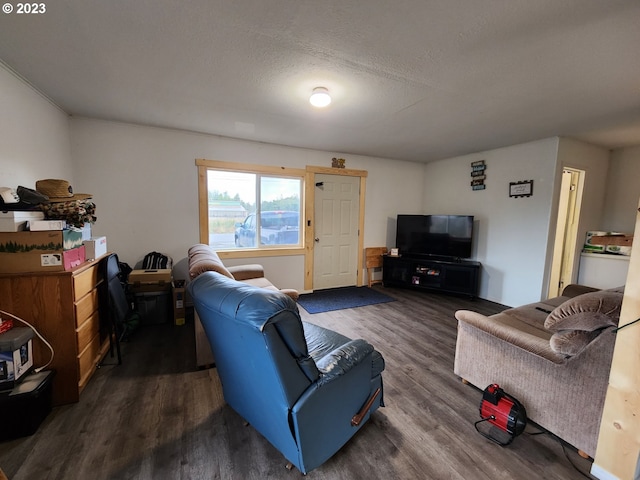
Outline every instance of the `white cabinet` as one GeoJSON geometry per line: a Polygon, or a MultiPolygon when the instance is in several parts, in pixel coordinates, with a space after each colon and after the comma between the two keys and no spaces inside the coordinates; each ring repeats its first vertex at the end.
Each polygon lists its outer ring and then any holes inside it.
{"type": "Polygon", "coordinates": [[[578,283],[580,284],[602,289],[614,288],[625,285],[629,266],[629,256],[606,254],[582,253],[581,255],[578,276],[578,283]]]}

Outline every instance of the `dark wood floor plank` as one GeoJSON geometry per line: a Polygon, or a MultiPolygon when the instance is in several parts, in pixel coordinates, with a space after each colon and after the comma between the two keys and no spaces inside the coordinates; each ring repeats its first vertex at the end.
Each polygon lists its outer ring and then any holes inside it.
{"type": "MultiPolygon", "coordinates": [[[[143,327],[123,347],[123,366],[104,365],[88,385],[77,404],[54,408],[35,435],[0,444],[0,465],[11,480],[92,478],[97,480],[218,479],[302,479],[300,472],[285,470],[286,459],[225,403],[216,369],[196,370],[194,354],[193,323],[184,326],[158,325],[143,327]]],[[[508,447],[500,447],[478,434],[472,425],[479,417],[480,390],[463,384],[453,373],[457,324],[453,314],[459,309],[469,309],[491,315],[505,307],[481,300],[376,286],[397,301],[370,306],[311,315],[301,309],[302,319],[335,330],[352,338],[365,338],[385,356],[384,395],[386,403],[334,457],[307,475],[310,480],[371,479],[464,479],[495,480],[543,478],[563,480],[585,478],[568,462],[562,444],[551,435],[528,435],[538,429],[533,424],[508,447]]],[[[582,472],[588,472],[591,464],[567,446],[566,453],[582,472]]]]}

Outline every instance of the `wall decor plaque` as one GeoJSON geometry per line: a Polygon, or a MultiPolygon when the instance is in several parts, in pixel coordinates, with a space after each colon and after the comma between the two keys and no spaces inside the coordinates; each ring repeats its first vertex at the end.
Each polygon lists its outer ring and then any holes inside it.
{"type": "Polygon", "coordinates": [[[532,196],[533,184],[533,180],[525,180],[527,181],[509,182],[509,197],[528,197],[532,196]]]}

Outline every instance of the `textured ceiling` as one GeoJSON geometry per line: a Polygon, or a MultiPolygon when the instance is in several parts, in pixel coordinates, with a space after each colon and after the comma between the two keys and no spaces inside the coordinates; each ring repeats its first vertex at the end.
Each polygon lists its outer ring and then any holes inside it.
{"type": "Polygon", "coordinates": [[[610,148],[640,144],[640,4],[639,0],[396,0],[342,1],[273,0],[49,0],[44,14],[0,14],[0,59],[67,112],[76,115],[180,129],[329,151],[420,161],[427,161],[559,135],[577,138],[610,148]],[[308,104],[308,97],[315,86],[327,86],[335,100],[327,110],[316,110],[308,104]]]}

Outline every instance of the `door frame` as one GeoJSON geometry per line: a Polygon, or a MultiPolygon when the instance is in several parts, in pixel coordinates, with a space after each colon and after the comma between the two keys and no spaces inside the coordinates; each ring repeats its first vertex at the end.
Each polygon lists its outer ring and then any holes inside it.
{"type": "Polygon", "coordinates": [[[565,192],[566,196],[560,192],[556,222],[556,227],[549,282],[547,286],[547,297],[558,296],[561,292],[560,281],[568,276],[571,282],[576,282],[579,260],[578,237],[578,225],[580,220],[585,178],[586,173],[584,170],[566,166],[562,168],[561,178],[565,171],[572,175],[567,187],[570,191],[565,192]],[[565,210],[566,214],[562,216],[561,209],[565,210]]]}
{"type": "Polygon", "coordinates": [[[327,167],[307,166],[305,176],[305,223],[304,227],[305,245],[305,266],[304,287],[305,291],[313,291],[314,251],[315,244],[314,240],[315,222],[315,174],[319,174],[360,177],[359,206],[357,260],[357,274],[356,281],[357,286],[363,286],[363,271],[364,227],[365,199],[367,171],[359,170],[327,167]]]}

